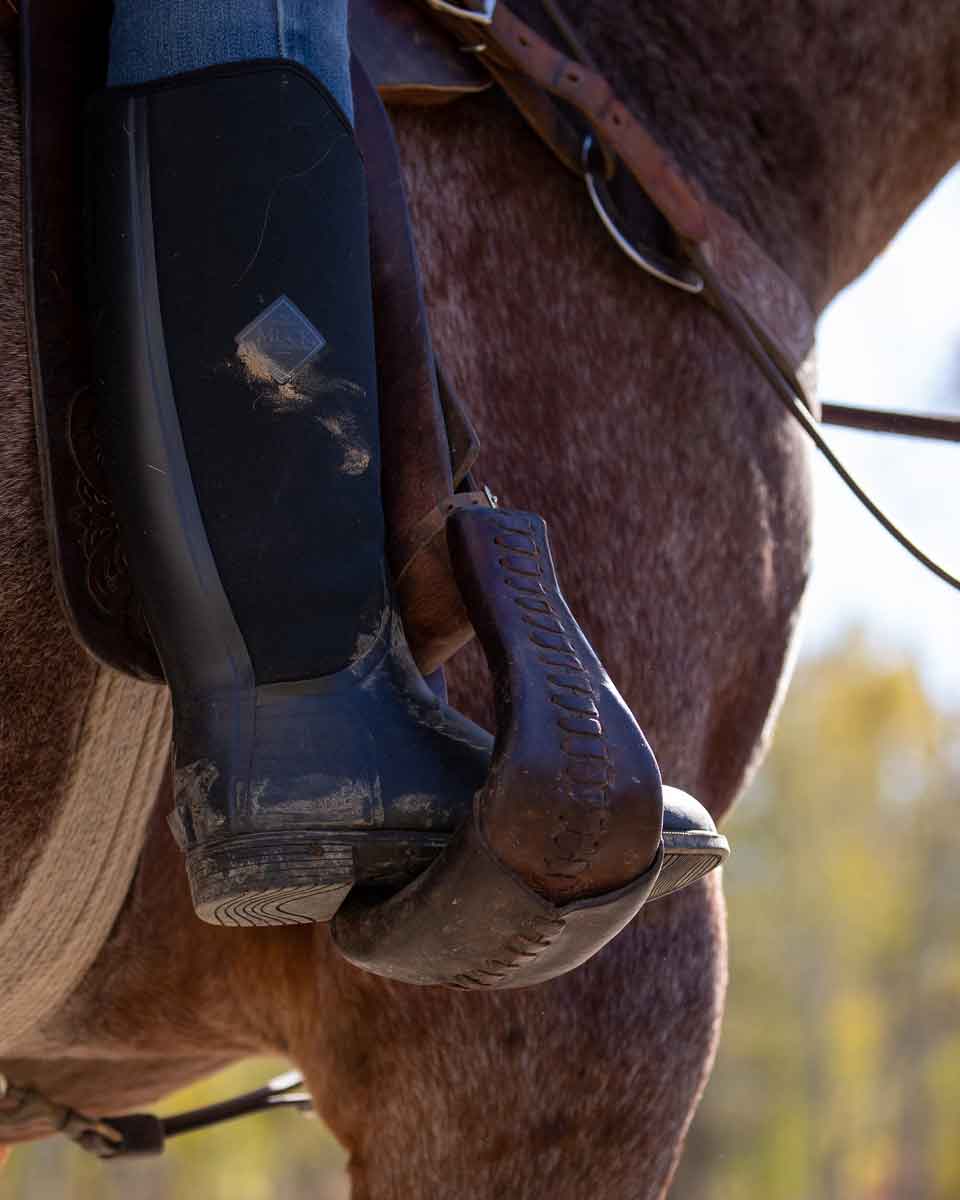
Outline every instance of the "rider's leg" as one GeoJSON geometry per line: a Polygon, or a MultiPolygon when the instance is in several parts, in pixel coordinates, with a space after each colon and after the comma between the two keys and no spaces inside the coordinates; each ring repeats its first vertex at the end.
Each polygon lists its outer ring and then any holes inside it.
{"type": "Polygon", "coordinates": [[[118,0],[108,88],[90,125],[92,290],[105,445],[131,566],[174,698],[176,825],[201,916],[225,924],[328,920],[355,880],[422,868],[463,816],[486,771],[489,738],[436,700],[413,666],[392,608],[383,555],[377,386],[373,343],[364,173],[350,124],[344,0],[205,0],[201,3],[118,0]],[[277,62],[292,53],[307,64],[277,62]]]}
{"type": "MultiPolygon", "coordinates": [[[[465,813],[486,772],[488,738],[434,698],[415,671],[392,608],[384,567],[378,428],[363,173],[348,121],[346,0],[202,0],[117,0],[108,93],[91,125],[92,287],[105,444],[134,577],[173,693],[178,830],[200,915],[225,924],[328,919],[356,878],[392,882],[424,865],[465,813]],[[307,67],[276,61],[291,55],[307,67]]],[[[665,889],[690,880],[690,857],[707,862],[712,841],[707,815],[667,803],[665,889]]],[[[625,862],[643,849],[627,843],[625,862]]]]}

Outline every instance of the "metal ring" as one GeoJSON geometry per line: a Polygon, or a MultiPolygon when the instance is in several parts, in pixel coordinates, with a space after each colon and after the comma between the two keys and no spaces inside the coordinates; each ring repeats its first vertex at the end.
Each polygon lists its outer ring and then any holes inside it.
{"type": "Polygon", "coordinates": [[[581,156],[585,185],[593,207],[609,235],[617,246],[633,263],[658,280],[691,294],[698,294],[703,291],[704,282],[700,275],[690,267],[680,263],[674,263],[657,252],[639,248],[627,239],[614,220],[604,203],[589,163],[594,141],[592,134],[587,134],[584,139],[581,156]]]}

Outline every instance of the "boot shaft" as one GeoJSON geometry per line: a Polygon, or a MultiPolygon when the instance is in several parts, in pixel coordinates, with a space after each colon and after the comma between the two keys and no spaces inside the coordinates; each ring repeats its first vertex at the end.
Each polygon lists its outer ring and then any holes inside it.
{"type": "MultiPolygon", "coordinates": [[[[148,477],[164,467],[142,434],[134,398],[150,371],[149,389],[170,394],[204,533],[258,684],[335,673],[361,654],[379,626],[385,599],[377,401],[364,174],[351,129],[321,85],[296,65],[267,63],[215,69],[138,89],[111,90],[102,97],[90,129],[91,187],[94,318],[104,394],[130,398],[103,406],[105,446],[115,487],[137,491],[136,510],[149,512],[162,485],[148,477]]],[[[180,648],[164,647],[173,584],[164,561],[167,532],[147,521],[125,531],[137,574],[151,579],[144,591],[150,623],[168,674],[175,687],[180,648]]]]}

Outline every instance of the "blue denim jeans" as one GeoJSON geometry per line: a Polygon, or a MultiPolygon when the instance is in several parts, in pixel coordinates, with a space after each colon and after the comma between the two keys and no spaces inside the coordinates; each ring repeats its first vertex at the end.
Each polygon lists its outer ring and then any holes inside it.
{"type": "Polygon", "coordinates": [[[347,23],[347,0],[116,0],[112,27],[108,82],[112,86],[129,86],[188,71],[224,63],[267,58],[289,58],[303,65],[320,79],[352,120],[347,23]]]}

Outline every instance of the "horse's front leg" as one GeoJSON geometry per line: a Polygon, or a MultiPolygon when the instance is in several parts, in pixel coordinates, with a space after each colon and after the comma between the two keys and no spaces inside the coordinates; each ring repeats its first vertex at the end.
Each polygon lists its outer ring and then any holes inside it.
{"type": "Polygon", "coordinates": [[[562,1199],[597,1195],[607,1200],[663,1196],[679,1155],[686,1130],[710,1070],[717,1039],[725,982],[725,927],[720,879],[714,877],[643,911],[634,924],[585,967],[547,985],[527,990],[483,994],[401,986],[355,971],[337,958],[324,931],[318,931],[318,1006],[323,1022],[294,1036],[291,1053],[305,1071],[318,1108],[350,1152],[354,1200],[379,1200],[386,1197],[486,1200],[498,1196],[562,1199]]]}

